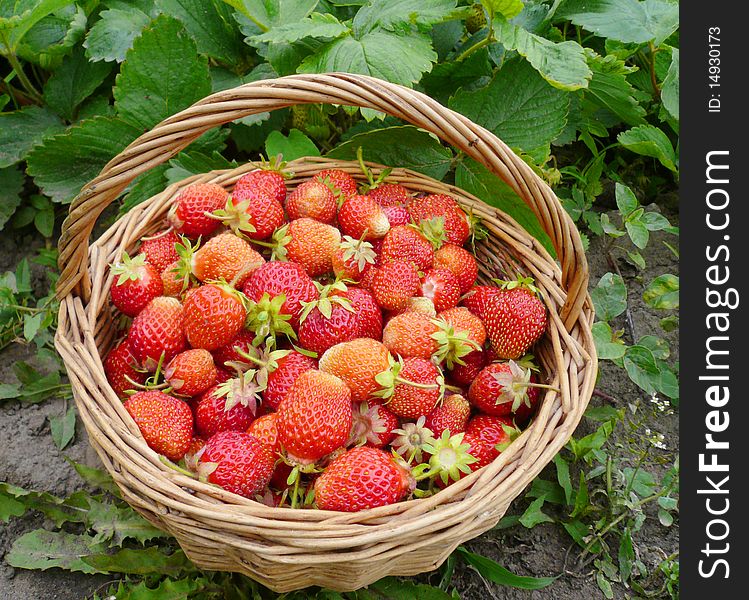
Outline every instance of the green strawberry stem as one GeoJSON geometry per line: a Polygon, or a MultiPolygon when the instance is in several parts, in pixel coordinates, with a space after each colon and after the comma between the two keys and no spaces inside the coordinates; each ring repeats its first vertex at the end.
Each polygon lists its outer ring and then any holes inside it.
{"type": "Polygon", "coordinates": [[[193,479],[198,479],[196,475],[188,470],[183,468],[162,455],[159,455],[159,458],[162,463],[173,470],[178,472],[193,479]]]}

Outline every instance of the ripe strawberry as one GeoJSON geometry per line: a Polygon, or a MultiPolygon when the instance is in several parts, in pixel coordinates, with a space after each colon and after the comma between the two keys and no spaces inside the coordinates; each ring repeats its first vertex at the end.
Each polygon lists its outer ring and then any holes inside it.
{"type": "Polygon", "coordinates": [[[435,251],[433,268],[446,269],[452,272],[458,279],[461,295],[469,291],[475,282],[478,275],[478,266],[475,257],[468,251],[461,247],[454,244],[447,243],[435,251]]]}
{"type": "Polygon", "coordinates": [[[285,184],[286,174],[282,169],[283,165],[275,165],[272,160],[270,165],[265,165],[242,176],[236,183],[232,194],[241,196],[249,190],[259,190],[282,204],[286,198],[287,189],[285,184]]]}
{"type": "Polygon", "coordinates": [[[183,326],[183,306],[177,299],[160,296],[152,300],[134,319],[129,332],[130,347],[137,363],[141,365],[151,372],[155,371],[158,363],[167,364],[172,358],[185,349],[187,343],[183,326]]]}
{"type": "Polygon", "coordinates": [[[141,391],[128,398],[124,403],[125,408],[138,426],[147,444],[156,452],[163,455],[174,462],[182,459],[189,447],[193,436],[193,418],[190,409],[186,403],[159,391],[141,391]]]}
{"type": "Polygon", "coordinates": [[[131,390],[135,388],[134,384],[144,384],[149,374],[137,367],[137,363],[130,347],[129,341],[126,337],[110,350],[104,362],[104,372],[111,387],[120,398],[127,398],[126,390],[131,390]]]}
{"type": "Polygon", "coordinates": [[[469,219],[454,199],[450,196],[443,194],[430,194],[426,196],[412,198],[407,206],[412,222],[418,225],[422,222],[441,217],[446,242],[462,246],[470,235],[469,219]]]}
{"type": "Polygon", "coordinates": [[[337,344],[326,350],[319,360],[319,370],[338,376],[350,389],[353,402],[360,402],[365,400],[381,387],[374,378],[380,373],[389,369],[390,354],[385,346],[380,342],[370,338],[358,338],[350,341],[337,344]]]}
{"type": "Polygon", "coordinates": [[[351,392],[344,382],[333,375],[316,370],[309,370],[298,376],[278,408],[277,422],[279,439],[290,460],[303,464],[313,463],[340,447],[346,442],[351,428],[352,420],[351,392]]]}
{"type": "Polygon", "coordinates": [[[189,289],[193,288],[196,284],[193,276],[191,276],[189,263],[186,267],[184,262],[181,259],[166,267],[161,276],[163,287],[163,295],[179,299],[189,289]]]}
{"type": "Polygon", "coordinates": [[[459,283],[455,275],[449,270],[432,268],[426,271],[422,277],[419,292],[419,296],[427,297],[432,300],[435,310],[439,312],[455,307],[458,303],[460,295],[460,290],[459,283]]]}
{"type": "Polygon", "coordinates": [[[342,241],[332,258],[333,270],[337,278],[358,281],[363,275],[377,260],[377,255],[371,243],[361,240],[356,240],[349,236],[344,236],[342,241]]]}
{"type": "Polygon", "coordinates": [[[236,432],[221,432],[210,438],[206,444],[199,460],[198,473],[208,481],[236,494],[249,498],[260,492],[268,485],[275,466],[275,459],[270,448],[251,435],[243,431],[236,432]]]}
{"type": "Polygon", "coordinates": [[[434,256],[434,250],[431,243],[418,229],[408,226],[396,226],[385,235],[381,252],[381,261],[384,263],[390,260],[400,260],[413,263],[420,270],[426,270],[432,267],[434,256]]]}
{"type": "Polygon", "coordinates": [[[510,442],[515,429],[512,419],[505,417],[478,414],[467,423],[466,434],[474,435],[489,445],[493,446],[510,442]]]}
{"type": "Polygon", "coordinates": [[[349,300],[357,318],[357,328],[356,337],[365,337],[374,339],[378,341],[382,339],[383,322],[382,313],[372,293],[365,289],[357,287],[349,287],[344,295],[349,300]]]}
{"type": "Polygon", "coordinates": [[[290,220],[306,217],[315,219],[321,222],[331,224],[335,221],[337,208],[336,197],[330,187],[316,180],[310,180],[299,185],[289,196],[286,201],[285,208],[290,220]]]}
{"type": "Polygon", "coordinates": [[[378,269],[373,279],[371,289],[375,299],[381,308],[388,310],[395,310],[403,308],[407,305],[409,299],[417,294],[419,287],[419,277],[417,269],[413,264],[402,260],[389,260],[378,269]]]}
{"type": "Polygon", "coordinates": [[[397,226],[407,226],[410,222],[410,218],[406,209],[402,206],[389,206],[387,207],[383,207],[383,211],[387,218],[391,229],[397,226]]]}
{"type": "Polygon", "coordinates": [[[473,433],[466,433],[463,438],[463,442],[468,446],[467,452],[477,460],[468,466],[472,472],[488,465],[499,456],[500,452],[496,449],[495,445],[486,442],[473,433]]]}
{"type": "Polygon", "coordinates": [[[226,232],[211,238],[192,256],[191,267],[192,272],[199,281],[204,282],[211,280],[223,280],[235,287],[240,287],[265,261],[261,255],[253,249],[248,242],[233,234],[226,232]]]}
{"type": "Polygon", "coordinates": [[[346,295],[347,289],[341,282],[321,288],[320,298],[313,302],[307,303],[300,319],[301,323],[298,330],[300,344],[305,348],[320,355],[333,345],[354,339],[357,335],[359,328],[359,320],[355,311],[346,295]]]}
{"type": "Polygon", "coordinates": [[[316,360],[297,351],[292,351],[287,355],[277,360],[278,367],[268,375],[267,386],[263,393],[264,406],[273,410],[277,410],[281,402],[299,375],[312,369],[317,369],[318,365],[316,360]]]}
{"type": "Polygon", "coordinates": [[[215,364],[220,368],[232,369],[234,367],[231,363],[247,363],[247,359],[240,354],[240,352],[249,353],[253,347],[253,342],[255,338],[254,333],[246,329],[242,329],[229,343],[216,349],[211,352],[215,364]]]}
{"type": "Polygon", "coordinates": [[[280,230],[276,233],[280,239],[279,244],[283,246],[283,250],[277,250],[277,256],[299,264],[303,267],[309,276],[313,277],[332,272],[332,258],[341,243],[341,235],[338,229],[330,225],[308,218],[302,218],[290,222],[286,231],[280,230]]]}
{"type": "Polygon", "coordinates": [[[285,223],[283,207],[277,200],[261,189],[244,187],[239,191],[235,191],[222,208],[212,212],[211,217],[218,220],[229,228],[237,235],[243,235],[254,240],[264,240],[271,237],[275,231],[285,223]]]}
{"type": "Polygon", "coordinates": [[[261,416],[254,420],[247,429],[247,433],[252,435],[271,449],[275,457],[281,448],[278,438],[277,419],[277,413],[270,413],[261,416]]]}
{"type": "Polygon", "coordinates": [[[236,376],[236,372],[233,373],[224,368],[217,368],[216,386],[228,381],[236,376]]]}
{"type": "Polygon", "coordinates": [[[246,313],[241,294],[227,285],[208,284],[191,291],[184,301],[184,331],[191,346],[208,350],[215,350],[229,343],[239,332],[243,327],[245,321],[246,313]]]}
{"type": "Polygon", "coordinates": [[[470,344],[474,346],[474,349],[480,349],[486,340],[486,331],[482,320],[475,315],[468,309],[464,307],[455,307],[438,313],[437,318],[449,324],[457,332],[464,331],[468,334],[466,338],[470,344]]]}
{"type": "Polygon", "coordinates": [[[394,311],[388,311],[387,316],[388,321],[393,317],[406,312],[420,312],[430,317],[435,318],[437,315],[433,301],[428,298],[420,296],[416,296],[409,299],[405,307],[394,311]]]}
{"type": "Polygon", "coordinates": [[[195,424],[199,435],[208,438],[220,431],[245,431],[255,418],[260,391],[260,387],[254,379],[255,371],[251,370],[237,377],[211,388],[200,397],[195,413],[195,424]]]}
{"type": "Polygon", "coordinates": [[[177,233],[193,238],[210,235],[219,227],[220,223],[209,215],[225,206],[228,195],[225,189],[219,185],[208,183],[190,185],[182,190],[168,216],[169,222],[177,233]]]}
{"type": "Polygon", "coordinates": [[[500,358],[516,359],[524,355],[527,351],[543,334],[546,328],[547,318],[546,308],[536,295],[537,291],[530,278],[520,278],[516,281],[502,282],[502,288],[477,286],[470,291],[462,301],[463,305],[467,307],[483,321],[493,348],[500,358]]]}
{"type": "Polygon", "coordinates": [[[216,378],[216,368],[212,355],[207,350],[197,349],[191,349],[183,352],[174,357],[168,364],[164,370],[164,378],[176,393],[186,396],[195,396],[203,393],[215,384],[216,378]]]}
{"type": "Polygon", "coordinates": [[[163,284],[159,273],[155,267],[147,262],[145,254],[140,254],[131,259],[124,251],[120,262],[110,266],[114,279],[110,292],[112,303],[122,312],[128,316],[134,317],[152,300],[163,293],[163,284]]]}
{"type": "Polygon", "coordinates": [[[420,312],[410,311],[393,317],[385,326],[383,330],[383,343],[393,355],[398,355],[404,358],[411,357],[418,357],[429,360],[434,352],[438,350],[438,345],[433,336],[440,330],[429,316],[420,312]]]}
{"type": "Polygon", "coordinates": [[[438,406],[427,415],[425,425],[432,430],[435,436],[441,436],[444,431],[448,431],[450,435],[465,431],[469,417],[471,408],[469,402],[460,394],[451,394],[444,399],[441,405],[438,406]]]}
{"type": "Polygon", "coordinates": [[[396,361],[391,360],[390,369],[379,374],[376,379],[382,390],[374,394],[385,399],[387,408],[399,417],[416,419],[423,415],[428,415],[436,406],[444,392],[444,381],[441,371],[430,361],[422,358],[410,357],[396,361]]]}
{"type": "Polygon", "coordinates": [[[326,184],[331,187],[340,205],[346,198],[357,193],[357,186],[356,181],[350,174],[338,169],[328,169],[321,171],[312,178],[316,181],[319,181],[326,184]]]}
{"type": "Polygon", "coordinates": [[[315,480],[314,488],[316,505],[319,509],[352,512],[395,503],[407,496],[415,488],[415,483],[408,470],[396,461],[386,451],[367,447],[358,447],[350,450],[333,460],[322,475],[315,480]]]}
{"type": "Polygon", "coordinates": [[[398,418],[387,407],[371,402],[362,402],[354,405],[352,429],[346,446],[357,445],[364,445],[381,448],[389,444],[396,436],[395,431],[399,425],[398,418]]]}
{"type": "Polygon", "coordinates": [[[535,383],[531,368],[522,366],[511,360],[507,362],[491,363],[482,370],[471,385],[468,391],[468,400],[481,411],[489,415],[504,416],[520,413],[521,417],[526,418],[535,406],[538,399],[538,392],[532,388],[549,387],[541,384],[535,383]]]}
{"type": "Polygon", "coordinates": [[[474,350],[460,358],[464,364],[456,363],[447,371],[452,382],[460,386],[469,386],[486,364],[486,353],[482,350],[474,350]]]}
{"type": "Polygon", "coordinates": [[[356,194],[347,198],[338,210],[338,223],[342,232],[356,239],[373,239],[382,238],[388,231],[390,227],[388,220],[380,205],[368,196],[356,194]]]}
{"type": "Polygon", "coordinates": [[[170,265],[179,259],[175,246],[176,244],[181,243],[180,237],[171,229],[167,229],[156,233],[153,235],[142,239],[139,252],[145,255],[148,263],[152,265],[161,274],[170,265]]]}
{"type": "Polygon", "coordinates": [[[411,195],[407,188],[399,184],[391,183],[383,183],[370,190],[367,195],[373,199],[384,208],[405,206],[411,198],[411,195]]]}

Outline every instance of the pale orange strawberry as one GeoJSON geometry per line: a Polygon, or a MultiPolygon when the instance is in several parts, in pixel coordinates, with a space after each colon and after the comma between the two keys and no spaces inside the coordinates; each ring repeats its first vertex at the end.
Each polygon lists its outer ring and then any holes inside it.
{"type": "Polygon", "coordinates": [[[460,293],[464,294],[469,291],[475,282],[478,275],[478,266],[475,257],[470,252],[459,246],[454,244],[447,243],[435,251],[433,268],[446,269],[452,272],[458,279],[460,287],[460,293]]]}
{"type": "Polygon", "coordinates": [[[162,296],[154,299],[136,316],[130,328],[128,337],[131,349],[136,362],[151,372],[155,371],[159,363],[166,364],[175,356],[186,348],[187,342],[183,322],[183,306],[177,299],[162,296]]]}
{"type": "Polygon", "coordinates": [[[418,357],[426,359],[431,359],[432,354],[437,351],[439,346],[433,336],[440,330],[430,316],[417,312],[404,312],[390,319],[383,329],[383,344],[389,349],[392,354],[404,357],[418,357]]]}
{"type": "Polygon", "coordinates": [[[204,392],[214,385],[216,380],[216,367],[211,353],[202,349],[191,349],[183,352],[174,357],[164,369],[164,379],[176,393],[186,396],[195,396],[204,392]]]}
{"type": "Polygon", "coordinates": [[[338,229],[330,225],[308,218],[302,218],[289,222],[287,230],[282,229],[277,232],[278,241],[277,257],[299,263],[311,278],[332,272],[333,268],[332,258],[341,243],[341,235],[338,229]]]}
{"type": "Polygon", "coordinates": [[[184,331],[191,346],[208,350],[215,350],[231,342],[243,327],[246,316],[243,294],[226,285],[208,284],[190,291],[185,300],[183,321],[184,331]]]}
{"type": "Polygon", "coordinates": [[[421,296],[416,296],[409,299],[405,307],[394,311],[388,311],[387,316],[388,320],[393,317],[406,312],[419,312],[429,316],[435,318],[437,314],[433,301],[431,299],[421,296]]]}
{"type": "Polygon", "coordinates": [[[372,393],[381,389],[375,378],[378,374],[388,369],[390,354],[387,348],[380,342],[370,338],[359,338],[348,342],[339,343],[326,350],[319,360],[319,369],[337,376],[350,387],[352,400],[358,403],[369,398],[372,393]]]}
{"type": "Polygon", "coordinates": [[[464,331],[468,332],[467,339],[475,345],[476,349],[480,349],[488,337],[482,320],[465,307],[455,307],[438,313],[437,318],[444,321],[452,326],[456,332],[460,331],[464,331]]]}
{"type": "Polygon", "coordinates": [[[281,447],[278,439],[277,418],[277,413],[270,413],[261,416],[254,420],[247,429],[247,433],[251,434],[270,448],[273,452],[275,457],[281,451],[281,447]]]}
{"type": "Polygon", "coordinates": [[[412,263],[401,260],[390,260],[378,268],[371,285],[371,290],[379,306],[387,310],[396,310],[405,307],[411,297],[416,296],[419,288],[419,277],[417,269],[412,263]]]}
{"type": "Polygon", "coordinates": [[[338,221],[341,232],[355,239],[373,239],[382,238],[388,231],[390,227],[388,219],[380,205],[368,196],[356,194],[347,198],[338,210],[338,221]]]}
{"type": "Polygon", "coordinates": [[[251,274],[265,262],[264,258],[251,247],[249,243],[234,234],[227,232],[213,237],[194,253],[191,263],[192,272],[199,281],[204,282],[211,280],[224,280],[234,287],[241,287],[251,274]]]}
{"type": "Polygon", "coordinates": [[[219,185],[210,183],[200,183],[185,187],[177,198],[168,218],[170,223],[176,232],[191,238],[196,238],[200,236],[206,236],[212,233],[219,227],[220,222],[210,216],[213,212],[224,207],[227,201],[228,194],[224,188],[219,185]]]}
{"type": "Polygon", "coordinates": [[[330,187],[316,180],[310,180],[301,184],[290,194],[286,200],[285,208],[290,220],[294,220],[305,217],[312,218],[324,223],[332,224],[336,218],[337,202],[334,194],[330,187]]]}

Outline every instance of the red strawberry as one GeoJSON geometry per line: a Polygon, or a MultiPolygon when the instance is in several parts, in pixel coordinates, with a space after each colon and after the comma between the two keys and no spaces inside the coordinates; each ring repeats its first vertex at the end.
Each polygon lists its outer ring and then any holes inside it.
{"type": "Polygon", "coordinates": [[[163,455],[174,462],[183,458],[189,447],[193,436],[193,418],[190,409],[186,403],[159,391],[141,391],[128,398],[124,403],[125,408],[138,426],[147,444],[156,452],[163,455]]]}
{"type": "Polygon", "coordinates": [[[157,233],[142,240],[139,252],[145,255],[148,263],[154,266],[160,274],[170,265],[180,258],[175,248],[176,244],[182,243],[179,237],[171,228],[157,233]]]}
{"type": "Polygon", "coordinates": [[[239,332],[243,327],[247,315],[240,293],[226,285],[208,284],[191,291],[185,299],[184,308],[184,331],[191,346],[208,350],[215,350],[229,343],[239,332]]]}
{"type": "Polygon", "coordinates": [[[421,283],[419,291],[419,295],[431,299],[436,311],[443,311],[455,307],[458,303],[460,295],[460,288],[458,280],[451,271],[442,269],[431,269],[426,271],[421,279],[421,283]]]}
{"type": "Polygon", "coordinates": [[[364,402],[354,405],[353,416],[353,422],[349,440],[346,445],[364,445],[381,448],[389,444],[396,436],[395,430],[400,426],[397,416],[384,406],[373,403],[364,402]]]}
{"type": "Polygon", "coordinates": [[[442,372],[430,361],[422,358],[410,357],[397,362],[391,360],[391,369],[379,374],[375,379],[383,389],[374,395],[385,399],[387,408],[399,417],[414,419],[430,413],[439,401],[443,393],[443,381],[442,372]]]}
{"type": "Polygon", "coordinates": [[[395,310],[403,308],[407,305],[409,299],[417,294],[419,287],[419,278],[417,268],[411,263],[401,260],[389,260],[378,269],[372,282],[371,290],[379,306],[387,310],[395,310]]]}
{"type": "Polygon", "coordinates": [[[277,232],[279,243],[283,249],[276,250],[278,257],[300,264],[311,278],[331,272],[333,267],[332,258],[339,247],[341,240],[341,235],[338,229],[330,225],[308,218],[301,218],[291,222],[286,230],[281,229],[277,232]]]}
{"type": "Polygon", "coordinates": [[[524,355],[528,350],[545,333],[547,322],[547,309],[536,294],[537,291],[530,278],[522,278],[511,282],[503,282],[503,287],[496,292],[486,292],[480,289],[464,300],[464,305],[469,307],[473,306],[477,309],[472,311],[480,317],[484,323],[490,340],[494,349],[501,358],[516,359],[524,355]]]}
{"type": "Polygon", "coordinates": [[[335,221],[337,208],[336,198],[330,187],[318,181],[310,180],[299,185],[289,196],[286,201],[285,208],[290,220],[306,217],[315,219],[321,222],[331,224],[335,221]]]}
{"type": "Polygon", "coordinates": [[[129,332],[130,347],[137,363],[141,365],[151,372],[155,371],[159,362],[166,364],[175,356],[186,348],[186,340],[183,325],[183,306],[177,299],[161,296],[152,300],[134,319],[129,332]]]}
{"type": "Polygon", "coordinates": [[[384,263],[390,260],[400,260],[413,263],[420,270],[426,270],[432,267],[434,256],[434,250],[432,245],[420,231],[410,226],[397,226],[388,232],[383,241],[380,260],[384,263]]]}
{"type": "Polygon", "coordinates": [[[125,338],[110,350],[104,362],[104,372],[111,387],[119,397],[123,398],[127,397],[126,390],[131,390],[136,387],[132,382],[139,384],[144,384],[149,374],[138,368],[137,363],[130,347],[129,340],[125,338]]]}
{"type": "Polygon", "coordinates": [[[468,453],[477,460],[469,465],[472,472],[488,465],[499,456],[500,452],[493,444],[488,443],[473,433],[466,433],[463,438],[463,443],[468,445],[468,453]]]}
{"type": "Polygon", "coordinates": [[[252,422],[248,428],[247,432],[269,447],[273,452],[275,457],[281,448],[278,438],[277,419],[277,413],[271,413],[259,417],[252,422]]]}
{"type": "Polygon", "coordinates": [[[342,232],[356,239],[373,239],[382,238],[388,231],[390,227],[388,220],[380,205],[368,196],[356,194],[347,198],[338,211],[338,223],[342,232]]]}
{"type": "Polygon", "coordinates": [[[530,368],[524,367],[511,360],[509,362],[491,363],[482,370],[470,386],[468,393],[468,398],[473,405],[486,414],[498,416],[504,416],[520,413],[521,417],[526,418],[535,406],[538,398],[538,392],[532,388],[549,387],[535,382],[530,368]]]}
{"type": "Polygon", "coordinates": [[[363,275],[377,260],[377,255],[371,243],[361,240],[356,240],[349,236],[344,236],[342,241],[332,258],[333,269],[336,276],[341,279],[345,279],[354,281],[358,281],[363,275]]]}
{"type": "Polygon", "coordinates": [[[437,406],[434,410],[427,415],[425,424],[434,434],[437,437],[441,436],[444,431],[448,431],[450,436],[451,435],[465,431],[471,408],[469,402],[460,394],[451,394],[444,399],[441,405],[437,406]]]}
{"type": "Polygon", "coordinates": [[[263,393],[264,405],[271,409],[276,410],[299,375],[311,369],[317,369],[318,365],[316,360],[297,351],[292,351],[287,355],[277,360],[278,367],[268,375],[267,386],[263,393]]]}
{"type": "Polygon", "coordinates": [[[261,491],[268,485],[275,466],[275,459],[270,448],[246,432],[220,432],[209,439],[199,460],[198,473],[208,481],[236,494],[250,498],[261,491]]]}
{"type": "Polygon", "coordinates": [[[128,316],[134,317],[152,300],[163,293],[163,284],[158,270],[152,265],[146,262],[145,254],[140,254],[131,259],[124,251],[121,262],[111,266],[111,271],[114,276],[114,280],[110,292],[112,303],[122,312],[128,316]]]}
{"type": "Polygon", "coordinates": [[[466,307],[483,321],[485,321],[489,313],[488,306],[494,306],[495,301],[493,297],[501,295],[501,289],[493,286],[479,285],[475,285],[461,300],[461,305],[466,307]]]}
{"type": "Polygon", "coordinates": [[[243,235],[255,240],[264,240],[271,237],[275,231],[285,223],[285,218],[282,204],[259,188],[242,187],[240,191],[235,191],[222,208],[211,213],[212,218],[217,219],[232,230],[236,235],[243,235]]]}
{"type": "Polygon", "coordinates": [[[487,415],[477,415],[468,422],[466,429],[467,434],[474,435],[486,443],[493,446],[511,441],[511,435],[515,429],[512,419],[506,417],[502,417],[487,415]]]}
{"type": "Polygon", "coordinates": [[[407,188],[399,184],[391,183],[383,183],[370,190],[367,195],[373,199],[384,208],[405,206],[412,197],[407,188]]]}
{"type": "Polygon", "coordinates": [[[412,311],[400,314],[390,319],[383,329],[383,343],[394,355],[398,355],[404,358],[411,357],[418,357],[426,359],[431,359],[432,354],[438,350],[438,345],[434,336],[440,330],[429,316],[419,312],[412,311]]]}
{"type": "Polygon", "coordinates": [[[307,304],[301,318],[301,323],[299,327],[299,343],[305,348],[320,355],[335,344],[351,340],[356,337],[359,329],[359,319],[346,294],[347,288],[343,283],[337,283],[330,286],[323,287],[318,300],[307,304]]]}
{"type": "Polygon", "coordinates": [[[279,439],[290,460],[303,464],[313,463],[342,446],[348,438],[352,422],[351,392],[344,382],[333,375],[316,370],[309,370],[298,376],[278,408],[277,422],[279,439]]]}
{"type": "Polygon", "coordinates": [[[319,293],[313,281],[299,264],[287,262],[271,261],[263,265],[255,271],[245,284],[243,290],[247,297],[257,303],[267,293],[271,299],[283,294],[285,298],[280,313],[290,315],[290,323],[295,330],[298,326],[299,318],[303,308],[303,303],[315,300],[319,297],[319,293]]]}
{"type": "Polygon", "coordinates": [[[170,223],[177,233],[185,235],[191,238],[196,238],[200,236],[206,236],[212,233],[219,227],[220,223],[209,215],[225,206],[228,195],[225,189],[219,185],[208,183],[201,183],[185,187],[177,198],[168,218],[170,223]]]}
{"type": "Polygon", "coordinates": [[[326,184],[332,188],[340,204],[346,198],[357,193],[357,187],[356,180],[347,173],[338,169],[329,169],[320,171],[313,179],[326,184]]]}
{"type": "Polygon", "coordinates": [[[208,240],[204,246],[197,250],[192,258],[191,265],[192,272],[199,281],[204,282],[211,280],[223,280],[235,287],[240,287],[265,261],[261,255],[253,249],[248,242],[233,234],[228,232],[216,236],[208,240]]]}
{"type": "Polygon", "coordinates": [[[383,324],[382,313],[374,297],[368,290],[356,287],[349,287],[344,295],[348,298],[357,317],[357,330],[356,337],[365,337],[375,339],[379,341],[382,337],[383,324]]]}
{"type": "Polygon", "coordinates": [[[418,225],[423,221],[429,221],[435,218],[442,218],[445,237],[446,242],[462,246],[470,235],[469,219],[452,197],[444,194],[431,194],[426,196],[412,198],[407,206],[412,222],[418,225]]]}
{"type": "Polygon", "coordinates": [[[234,195],[242,195],[248,191],[253,190],[259,190],[282,204],[286,198],[287,189],[285,183],[286,173],[282,171],[273,164],[252,171],[242,176],[236,183],[233,192],[234,195]]]}
{"type": "Polygon", "coordinates": [[[204,392],[214,385],[216,380],[216,367],[211,354],[207,350],[197,349],[191,349],[179,354],[172,359],[164,370],[164,377],[174,391],[181,395],[188,396],[195,396],[204,392]]]}
{"type": "Polygon", "coordinates": [[[228,381],[236,376],[236,372],[233,373],[223,368],[217,368],[216,386],[228,381]]]}
{"type": "Polygon", "coordinates": [[[405,226],[409,224],[410,218],[405,207],[399,206],[389,206],[387,207],[383,207],[383,211],[387,217],[391,229],[397,226],[405,226]]]}
{"type": "Polygon", "coordinates": [[[435,251],[433,268],[446,269],[452,272],[458,279],[461,294],[468,292],[475,282],[478,275],[478,266],[475,257],[468,251],[461,247],[454,244],[447,243],[435,251]]]}
{"type": "Polygon", "coordinates": [[[460,386],[469,386],[486,364],[486,353],[482,350],[474,350],[461,358],[463,364],[455,363],[449,371],[450,380],[460,386]]]}
{"type": "Polygon", "coordinates": [[[254,333],[243,328],[229,343],[212,351],[213,360],[218,367],[230,369],[234,367],[231,363],[245,363],[248,361],[238,352],[249,353],[253,347],[254,333]]]}
{"type": "Polygon", "coordinates": [[[389,369],[390,354],[385,346],[380,342],[370,338],[358,338],[350,341],[337,344],[326,350],[319,360],[319,370],[336,375],[350,388],[352,401],[359,402],[366,400],[374,392],[379,390],[380,386],[374,378],[380,373],[389,369]]]}
{"type": "Polygon", "coordinates": [[[450,325],[456,333],[463,332],[467,332],[465,338],[470,346],[475,350],[481,349],[486,339],[486,332],[482,320],[475,315],[468,309],[464,307],[455,307],[438,313],[437,318],[442,321],[450,325]]]}
{"type": "Polygon", "coordinates": [[[196,428],[200,436],[208,438],[220,431],[245,431],[255,418],[259,396],[260,388],[254,379],[255,371],[251,370],[238,377],[212,387],[200,397],[195,413],[196,419],[196,428]]]}
{"type": "Polygon", "coordinates": [[[317,478],[314,485],[316,506],[321,509],[352,512],[395,503],[407,496],[416,485],[408,470],[394,460],[392,456],[382,450],[368,447],[358,447],[350,450],[333,460],[322,475],[317,478]]]}

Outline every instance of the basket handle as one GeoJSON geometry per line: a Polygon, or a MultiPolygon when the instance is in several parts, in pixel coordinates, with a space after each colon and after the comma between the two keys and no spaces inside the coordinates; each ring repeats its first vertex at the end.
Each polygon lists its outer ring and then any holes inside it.
{"type": "Polygon", "coordinates": [[[562,272],[562,284],[568,296],[560,315],[569,330],[574,324],[587,297],[588,267],[580,236],[574,224],[551,189],[516,155],[492,133],[420,92],[367,76],[344,73],[324,74],[296,75],[258,81],[213,94],[163,121],[137,139],[109,162],[95,179],[85,185],[71,205],[59,239],[59,265],[61,272],[55,291],[60,299],[73,292],[88,301],[91,284],[88,268],[88,247],[90,234],[101,212],[122,193],[129,183],[139,175],[171,158],[208,130],[246,116],[299,104],[316,103],[350,105],[378,110],[408,122],[434,134],[485,166],[509,185],[533,211],[554,245],[562,272]]]}

